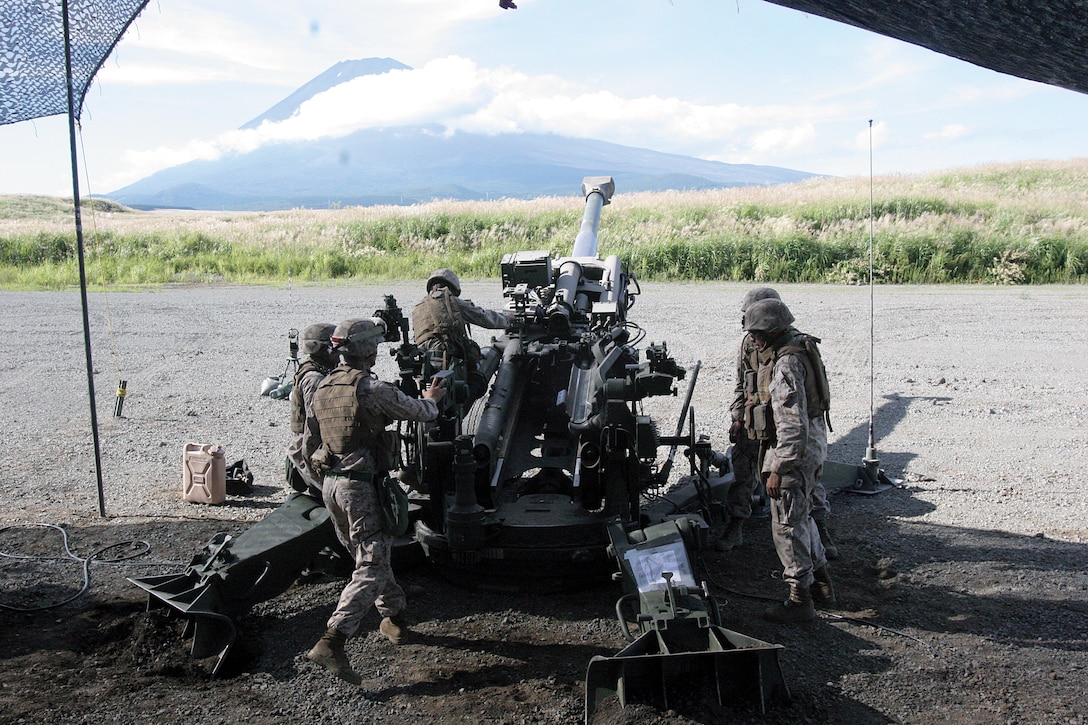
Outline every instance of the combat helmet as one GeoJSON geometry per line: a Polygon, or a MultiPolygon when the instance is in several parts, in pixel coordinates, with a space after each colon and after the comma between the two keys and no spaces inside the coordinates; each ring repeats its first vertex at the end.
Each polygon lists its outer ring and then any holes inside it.
{"type": "Polygon", "coordinates": [[[331,334],[331,341],[333,350],[346,356],[357,357],[365,357],[377,351],[378,344],[383,340],[386,331],[384,322],[378,318],[353,318],[339,323],[331,334]]]}
{"type": "Polygon", "coordinates": [[[447,286],[452,292],[454,296],[460,296],[461,288],[458,276],[450,269],[446,268],[442,268],[434,271],[427,281],[426,288],[429,294],[435,284],[441,283],[447,286]]]}
{"type": "Polygon", "coordinates": [[[306,355],[313,355],[325,348],[328,348],[331,344],[331,338],[336,326],[331,323],[315,323],[306,327],[303,332],[301,340],[301,352],[306,355]]]}
{"type": "Polygon", "coordinates": [[[740,309],[743,315],[752,304],[760,300],[767,299],[781,299],[779,293],[771,287],[756,287],[746,292],[742,300],[740,309]]]}
{"type": "Polygon", "coordinates": [[[786,304],[779,299],[769,298],[755,301],[744,313],[744,329],[749,332],[760,332],[772,338],[776,337],[783,332],[793,323],[795,319],[786,304]]]}

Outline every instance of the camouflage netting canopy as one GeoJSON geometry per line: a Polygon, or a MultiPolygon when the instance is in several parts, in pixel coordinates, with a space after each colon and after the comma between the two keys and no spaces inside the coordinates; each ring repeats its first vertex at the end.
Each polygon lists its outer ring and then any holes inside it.
{"type": "Polygon", "coordinates": [[[927,48],[996,71],[1088,94],[1088,3],[1081,0],[868,0],[767,0],[774,4],[831,19],[927,48]]]}
{"type": "Polygon", "coordinates": [[[71,50],[73,112],[79,116],[85,94],[95,74],[134,18],[144,8],[148,0],[0,0],[0,125],[69,112],[65,55],[65,10],[68,16],[68,34],[71,50]]]}

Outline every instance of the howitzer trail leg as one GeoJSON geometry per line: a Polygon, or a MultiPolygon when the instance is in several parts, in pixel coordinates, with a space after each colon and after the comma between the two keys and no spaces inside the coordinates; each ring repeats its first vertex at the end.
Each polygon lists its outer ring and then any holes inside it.
{"type": "Polygon", "coordinates": [[[321,551],[331,546],[338,547],[328,513],[312,496],[293,492],[284,504],[237,538],[221,533],[212,538],[184,572],[175,574],[134,577],[128,580],[148,592],[148,607],[166,605],[188,618],[185,636],[193,636],[192,657],[199,659],[217,655],[213,676],[221,671],[236,640],[235,620],[247,612],[253,604],[275,597],[288,589],[321,551]]]}

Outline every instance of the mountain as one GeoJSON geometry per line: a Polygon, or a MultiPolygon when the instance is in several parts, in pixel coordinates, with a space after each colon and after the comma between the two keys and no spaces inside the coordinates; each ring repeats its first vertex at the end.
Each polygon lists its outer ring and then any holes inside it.
{"type": "Polygon", "coordinates": [[[283,121],[292,116],[303,102],[318,94],[328,90],[339,84],[364,75],[378,75],[394,70],[411,70],[411,67],[389,58],[368,58],[356,60],[341,61],[309,81],[264,113],[241,126],[241,129],[254,129],[266,120],[273,122],[283,121]]]}
{"type": "MultiPolygon", "coordinates": [[[[302,207],[317,208],[350,205],[410,204],[439,199],[473,200],[578,195],[583,176],[609,175],[615,178],[618,192],[684,190],[789,183],[815,175],[778,167],[727,164],[600,141],[530,133],[489,136],[464,133],[449,134],[437,125],[360,130],[347,136],[299,142],[266,144],[251,152],[228,155],[214,161],[195,161],[169,168],[108,194],[113,200],[135,208],[189,208],[205,210],[270,210],[302,207]]],[[[369,58],[338,63],[241,128],[249,129],[290,118],[306,100],[354,77],[410,68],[392,59],[369,58]]]]}

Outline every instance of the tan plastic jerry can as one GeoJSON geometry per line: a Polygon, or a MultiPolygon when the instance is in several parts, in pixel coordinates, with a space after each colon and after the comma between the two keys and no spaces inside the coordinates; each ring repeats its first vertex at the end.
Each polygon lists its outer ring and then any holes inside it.
{"type": "Polygon", "coordinates": [[[221,504],[226,500],[225,453],[221,446],[210,444],[186,443],[183,455],[183,477],[182,498],[186,501],[209,504],[221,504]]]}

